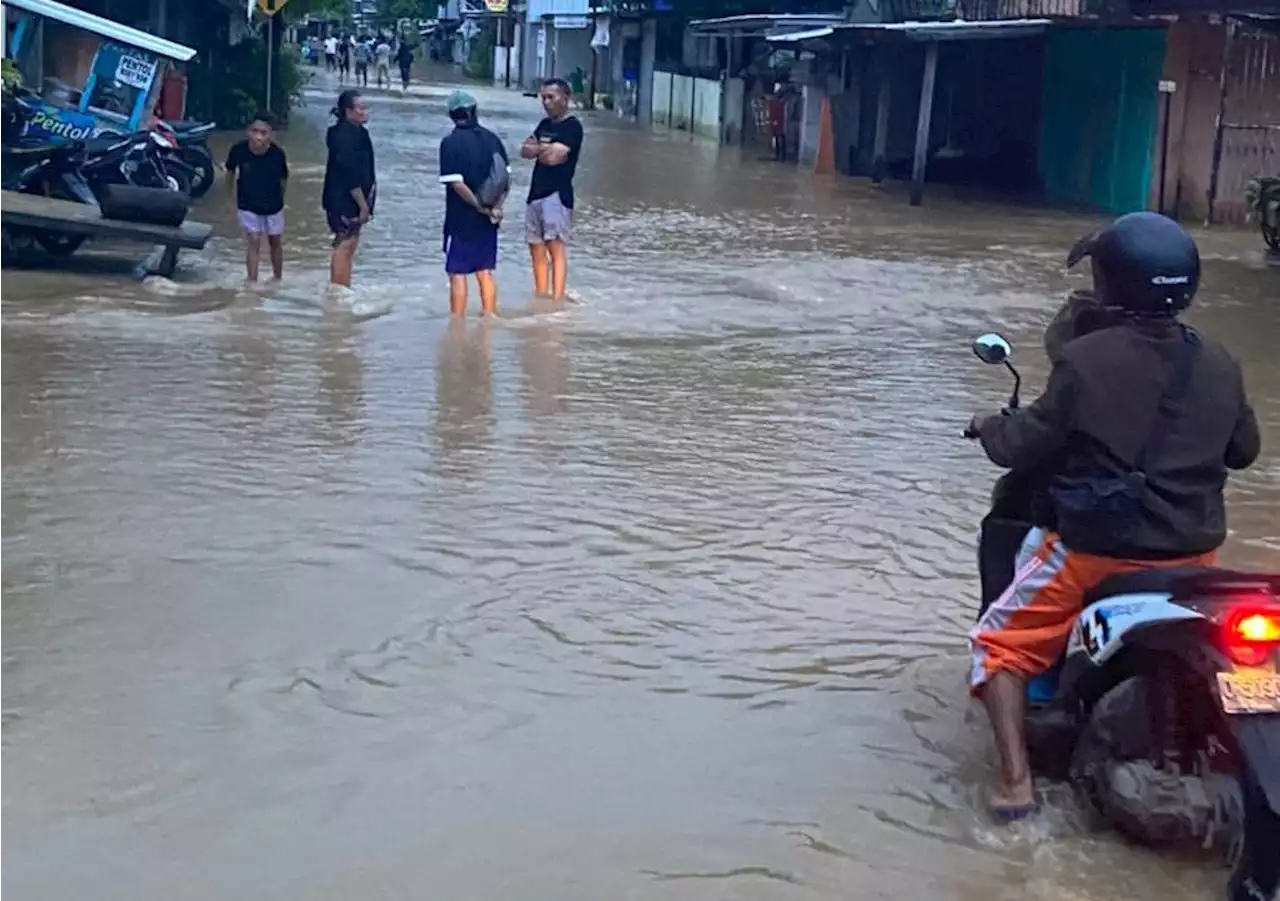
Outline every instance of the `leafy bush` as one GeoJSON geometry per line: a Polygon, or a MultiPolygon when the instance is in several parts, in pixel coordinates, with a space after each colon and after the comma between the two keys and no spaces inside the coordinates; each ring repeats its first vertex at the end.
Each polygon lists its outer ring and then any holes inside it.
{"type": "Polygon", "coordinates": [[[11,59],[5,58],[2,63],[3,77],[3,89],[10,89],[21,86],[22,82],[22,76],[16,64],[11,59]]]}
{"type": "MultiPolygon", "coordinates": [[[[235,46],[218,48],[205,65],[193,67],[189,74],[188,117],[216,122],[220,128],[232,128],[246,124],[255,111],[263,107],[266,84],[266,41],[260,38],[246,39],[235,46]]],[[[286,121],[290,110],[300,101],[307,76],[304,72],[300,50],[295,44],[278,47],[277,63],[273,72],[272,99],[270,107],[282,121],[286,121]]]]}
{"type": "Polygon", "coordinates": [[[471,42],[467,59],[463,66],[463,75],[468,78],[479,79],[491,79],[493,74],[493,57],[496,44],[494,29],[486,24],[471,42]]]}

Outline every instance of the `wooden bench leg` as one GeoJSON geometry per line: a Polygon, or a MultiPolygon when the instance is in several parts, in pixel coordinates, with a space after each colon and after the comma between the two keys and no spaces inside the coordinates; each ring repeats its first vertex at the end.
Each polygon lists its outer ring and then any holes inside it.
{"type": "Polygon", "coordinates": [[[155,247],[151,253],[135,269],[135,275],[139,278],[144,278],[149,275],[157,275],[167,278],[171,278],[176,268],[178,253],[180,248],[176,246],[165,246],[161,245],[155,247]]]}

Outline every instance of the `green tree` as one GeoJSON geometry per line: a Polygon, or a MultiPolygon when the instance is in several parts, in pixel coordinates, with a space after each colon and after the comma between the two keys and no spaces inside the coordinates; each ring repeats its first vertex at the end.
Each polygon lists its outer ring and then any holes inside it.
{"type": "Polygon", "coordinates": [[[338,18],[344,20],[350,17],[350,0],[290,0],[284,9],[284,14],[288,16],[290,20],[296,21],[307,15],[319,18],[338,18]]]}
{"type": "Polygon", "coordinates": [[[426,0],[379,0],[377,14],[378,22],[386,24],[393,24],[402,18],[415,19],[429,18],[426,0]]]}

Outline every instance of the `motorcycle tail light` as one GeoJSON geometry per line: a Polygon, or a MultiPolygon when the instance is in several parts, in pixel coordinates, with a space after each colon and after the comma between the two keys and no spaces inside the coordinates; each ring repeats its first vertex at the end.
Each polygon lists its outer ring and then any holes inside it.
{"type": "Polygon", "coordinates": [[[1235,663],[1245,666],[1258,666],[1265,662],[1270,654],[1280,646],[1280,605],[1241,604],[1231,609],[1223,622],[1224,647],[1228,655],[1235,663]]]}

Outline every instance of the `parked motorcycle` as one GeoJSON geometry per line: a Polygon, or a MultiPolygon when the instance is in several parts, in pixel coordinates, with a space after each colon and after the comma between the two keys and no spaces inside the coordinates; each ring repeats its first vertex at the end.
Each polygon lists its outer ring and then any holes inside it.
{"type": "MultiPolygon", "coordinates": [[[[1228,901],[1274,901],[1280,894],[1280,576],[1198,567],[1144,570],[1110,577],[1088,592],[1060,663],[1028,685],[1027,739],[1034,771],[1045,777],[1070,782],[1098,816],[1129,839],[1149,847],[1180,850],[1215,849],[1225,854],[1230,868],[1228,901]]],[[[985,605],[1011,582],[1019,546],[1038,518],[1032,509],[1042,501],[1050,472],[1008,474],[998,482],[982,531],[979,555],[985,605]]],[[[1016,381],[1006,412],[1016,416],[1020,383],[1009,342],[995,333],[976,339],[972,349],[984,363],[1006,366],[1016,381]]]]}
{"type": "Polygon", "coordinates": [[[168,160],[167,154],[176,149],[176,145],[164,135],[153,131],[135,133],[119,138],[110,136],[94,138],[83,143],[81,170],[92,187],[111,184],[125,184],[140,187],[161,188],[189,194],[190,182],[188,174],[168,160]]]}
{"type": "MultiPolygon", "coordinates": [[[[68,200],[97,206],[98,201],[81,172],[77,161],[80,145],[74,143],[28,147],[5,145],[3,153],[3,166],[0,181],[4,189],[68,200]]],[[[24,265],[32,265],[45,254],[58,257],[70,256],[84,243],[84,236],[70,235],[38,229],[5,227],[3,237],[4,261],[24,265]]]]}
{"type": "Polygon", "coordinates": [[[163,131],[176,144],[175,148],[163,154],[172,168],[180,166],[187,173],[190,184],[189,192],[193,198],[200,198],[209,191],[216,179],[215,161],[207,146],[207,139],[215,127],[215,123],[158,122],[153,130],[163,131]]]}

